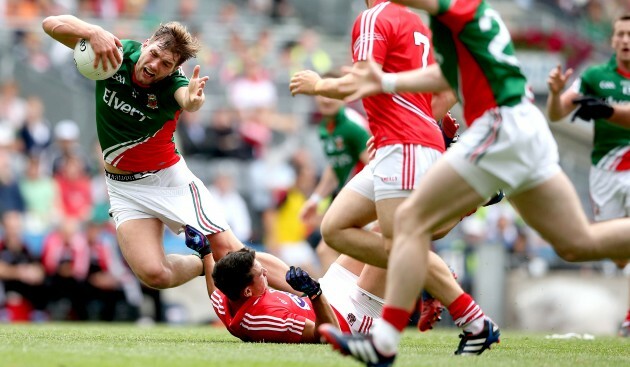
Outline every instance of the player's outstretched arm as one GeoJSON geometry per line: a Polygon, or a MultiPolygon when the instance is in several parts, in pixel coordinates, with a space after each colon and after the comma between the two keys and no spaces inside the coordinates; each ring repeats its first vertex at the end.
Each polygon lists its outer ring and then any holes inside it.
{"type": "Polygon", "coordinates": [[[305,202],[300,210],[299,217],[304,222],[308,222],[314,219],[314,218],[317,213],[317,209],[319,204],[322,199],[330,195],[338,185],[338,181],[333,169],[329,164],[324,170],[322,176],[309,199],[305,202]]]}
{"type": "Polygon", "coordinates": [[[352,75],[340,83],[339,89],[342,93],[347,95],[345,101],[353,101],[367,96],[385,92],[386,93],[411,92],[441,92],[448,91],[450,87],[447,81],[444,77],[438,65],[434,64],[424,69],[419,69],[397,73],[384,73],[380,65],[370,57],[368,61],[363,63],[364,65],[360,67],[355,67],[351,69],[345,68],[343,70],[347,75],[352,75]]]}
{"type": "Polygon", "coordinates": [[[182,87],[176,90],[175,94],[175,98],[182,109],[189,112],[194,112],[200,109],[205,101],[205,97],[204,90],[206,83],[210,78],[207,76],[200,77],[200,65],[196,65],[193,71],[193,74],[189,81],[189,85],[186,87],[182,87]]]}
{"type": "MultiPolygon", "coordinates": [[[[336,99],[354,100],[359,98],[351,98],[351,95],[356,93],[356,91],[360,86],[360,80],[355,80],[357,75],[364,75],[367,69],[374,69],[372,72],[379,75],[383,73],[381,65],[372,60],[371,62],[365,61],[360,61],[356,62],[351,66],[346,66],[342,68],[344,75],[337,78],[327,78],[323,79],[316,73],[310,70],[306,70],[295,73],[290,82],[290,90],[293,95],[299,94],[314,95],[318,95],[336,99]]],[[[378,88],[371,88],[362,95],[367,96],[382,92],[378,88]]],[[[369,85],[364,87],[373,87],[369,85]]]]}
{"type": "Polygon", "coordinates": [[[72,49],[73,49],[80,38],[88,39],[95,53],[94,65],[96,66],[104,59],[110,61],[103,63],[103,68],[106,72],[109,64],[116,66],[122,62],[122,58],[117,47],[122,47],[121,41],[111,33],[96,25],[88,23],[71,15],[59,15],[46,17],[42,23],[43,30],[54,39],[72,49]]]}
{"type": "Polygon", "coordinates": [[[571,89],[562,92],[569,78],[573,73],[573,69],[568,69],[563,73],[561,65],[558,65],[551,70],[548,76],[547,81],[549,92],[547,100],[547,112],[549,119],[553,122],[562,119],[575,109],[575,107],[572,102],[575,98],[579,97],[579,93],[571,89]]]}

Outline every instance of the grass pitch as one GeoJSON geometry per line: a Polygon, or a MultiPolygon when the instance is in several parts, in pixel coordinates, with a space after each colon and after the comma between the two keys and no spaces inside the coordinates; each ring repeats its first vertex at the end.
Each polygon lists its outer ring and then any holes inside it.
{"type": "MultiPolygon", "coordinates": [[[[59,324],[34,324],[0,325],[0,367],[69,367],[140,366],[144,367],[279,366],[361,366],[350,358],[340,356],[327,345],[304,345],[244,343],[230,335],[225,329],[207,326],[191,327],[173,327],[163,326],[145,327],[117,324],[85,324],[63,323],[59,324]]],[[[501,342],[498,346],[478,357],[458,357],[452,355],[459,341],[457,329],[439,329],[426,333],[408,331],[403,338],[396,366],[572,366],[630,366],[630,340],[613,337],[597,337],[593,340],[555,340],[545,339],[545,334],[502,331],[501,342]]]]}

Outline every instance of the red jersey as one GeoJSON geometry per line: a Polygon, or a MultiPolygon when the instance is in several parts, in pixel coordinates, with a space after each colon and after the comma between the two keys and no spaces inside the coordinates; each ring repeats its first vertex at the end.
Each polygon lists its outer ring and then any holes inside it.
{"type": "MultiPolygon", "coordinates": [[[[382,0],[377,0],[373,7],[362,12],[355,21],[352,33],[352,48],[353,62],[364,61],[371,55],[375,61],[382,65],[383,71],[391,73],[423,68],[435,62],[431,45],[431,32],[418,15],[405,7],[382,0]]],[[[369,126],[375,138],[375,148],[395,144],[417,144],[444,152],[445,148],[441,131],[433,116],[431,105],[432,93],[403,93],[401,94],[380,94],[363,98],[363,104],[368,117],[369,126]]]]}
{"type": "MultiPolygon", "coordinates": [[[[316,317],[310,299],[268,288],[261,297],[252,297],[232,314],[230,310],[228,298],[218,290],[214,291],[211,296],[212,305],[218,317],[232,335],[246,342],[260,342],[297,343],[301,342],[302,336],[307,320],[315,321],[316,317]]],[[[343,331],[350,332],[346,322],[337,311],[335,313],[343,331]]]]}

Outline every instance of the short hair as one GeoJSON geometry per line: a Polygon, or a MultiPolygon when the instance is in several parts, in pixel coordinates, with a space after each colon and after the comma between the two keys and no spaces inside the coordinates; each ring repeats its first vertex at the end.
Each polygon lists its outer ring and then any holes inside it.
{"type": "Polygon", "coordinates": [[[243,248],[234,252],[230,252],[216,263],[212,273],[215,286],[230,299],[235,301],[240,299],[243,290],[252,283],[254,278],[251,271],[254,265],[256,255],[255,251],[243,246],[243,248]]]}
{"type": "Polygon", "coordinates": [[[188,60],[196,56],[200,49],[201,45],[198,39],[192,36],[185,26],[178,22],[173,21],[160,25],[150,38],[150,42],[158,42],[160,49],[169,51],[178,57],[176,66],[179,66],[188,60]]]}

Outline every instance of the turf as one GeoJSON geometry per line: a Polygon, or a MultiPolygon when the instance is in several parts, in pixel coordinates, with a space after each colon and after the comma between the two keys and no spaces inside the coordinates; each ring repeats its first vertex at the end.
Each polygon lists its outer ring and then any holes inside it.
{"type": "MultiPolygon", "coordinates": [[[[223,328],[209,327],[169,327],[165,326],[143,327],[132,325],[110,324],[63,324],[34,324],[0,325],[0,366],[17,367],[64,367],[139,366],[146,367],[271,366],[361,366],[348,357],[343,357],[334,352],[326,345],[259,344],[244,343],[232,337],[223,328]]],[[[612,337],[597,337],[593,340],[546,340],[543,334],[503,331],[500,345],[478,357],[457,357],[452,355],[459,340],[455,329],[439,329],[421,334],[412,330],[405,334],[396,366],[596,366],[630,366],[630,340],[612,337]]]]}

